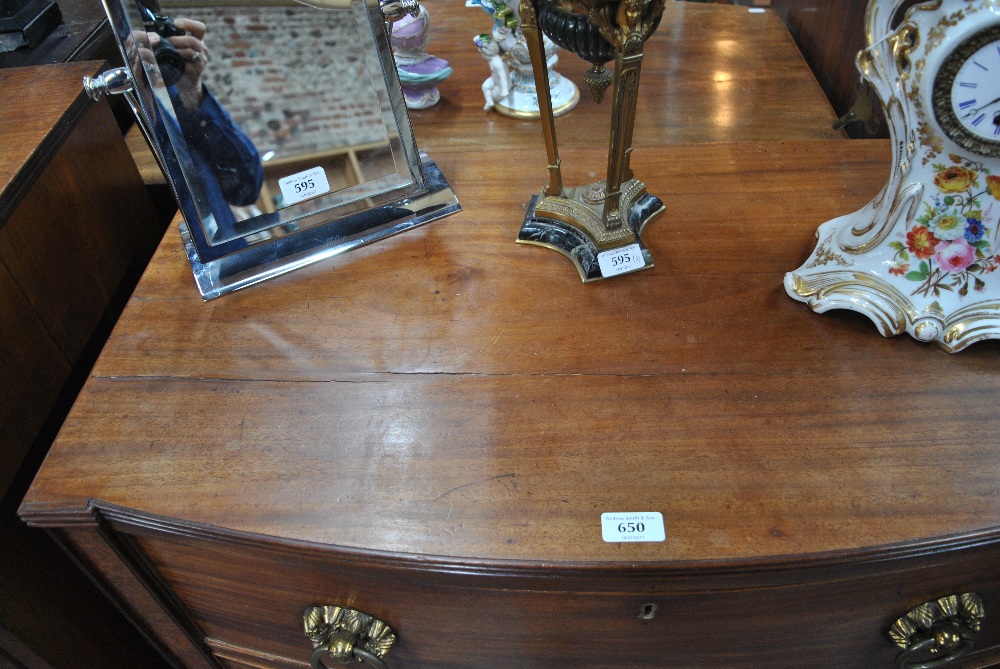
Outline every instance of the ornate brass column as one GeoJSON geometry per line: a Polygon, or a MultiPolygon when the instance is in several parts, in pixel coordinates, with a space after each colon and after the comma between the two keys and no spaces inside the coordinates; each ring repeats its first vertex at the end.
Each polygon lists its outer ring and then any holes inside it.
{"type": "Polygon", "coordinates": [[[563,194],[563,187],[561,175],[561,168],[556,141],[554,118],[548,81],[548,69],[544,50],[543,35],[538,26],[536,9],[532,0],[522,0],[519,9],[522,33],[525,37],[531,58],[532,67],[536,82],[544,82],[536,85],[543,132],[549,164],[549,180],[543,192],[546,195],[559,196],[563,194]]]}

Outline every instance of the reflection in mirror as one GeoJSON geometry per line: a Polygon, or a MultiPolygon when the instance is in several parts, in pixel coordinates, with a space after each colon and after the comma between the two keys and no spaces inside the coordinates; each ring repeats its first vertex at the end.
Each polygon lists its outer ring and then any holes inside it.
{"type": "Polygon", "coordinates": [[[186,223],[181,229],[201,292],[208,298],[370,241],[458,210],[458,204],[435,164],[416,150],[378,4],[372,0],[323,0],[323,8],[282,0],[104,0],[133,76],[132,104],[175,191],[186,223]],[[238,254],[284,239],[277,249],[238,254]]]}
{"type": "Polygon", "coordinates": [[[146,29],[160,37],[158,47],[173,44],[184,62],[175,84],[153,86],[167,113],[178,121],[192,163],[188,165],[203,182],[217,174],[222,196],[232,212],[231,218],[215,203],[218,193],[206,192],[210,210],[205,234],[212,245],[280,226],[272,235],[294,230],[303,216],[363,200],[367,194],[401,187],[413,182],[401,151],[384,79],[372,41],[360,39],[370,29],[364,4],[324,10],[284,1],[252,5],[228,5],[166,2],[151,8],[151,0],[140,0],[146,29]],[[237,180],[244,187],[234,191],[226,186],[237,180]],[[306,200],[309,204],[289,209],[293,205],[306,200]],[[309,175],[283,183],[298,174],[309,175]]]}

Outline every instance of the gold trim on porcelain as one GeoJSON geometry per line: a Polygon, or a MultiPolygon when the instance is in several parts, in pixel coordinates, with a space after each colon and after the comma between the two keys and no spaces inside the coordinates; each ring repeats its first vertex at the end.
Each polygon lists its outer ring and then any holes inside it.
{"type": "Polygon", "coordinates": [[[874,299],[881,308],[876,310],[870,309],[854,309],[867,315],[874,321],[877,313],[880,317],[876,324],[882,334],[887,336],[900,334],[906,330],[906,322],[916,320],[918,314],[911,301],[897,289],[866,274],[842,271],[816,273],[806,277],[793,273],[793,288],[796,294],[808,303],[811,309],[815,310],[826,307],[822,302],[832,296],[844,296],[852,298],[851,302],[857,307],[861,304],[854,298],[863,296],[865,304],[875,306],[874,299]],[[889,309],[883,307],[895,307],[889,309]]]}
{"type": "MultiPolygon", "coordinates": [[[[538,111],[525,111],[517,110],[502,104],[501,102],[494,102],[494,109],[499,113],[510,118],[522,120],[538,120],[542,114],[538,111]]],[[[553,108],[553,116],[558,117],[567,113],[576,107],[580,99],[579,89],[575,89],[573,97],[568,101],[558,107],[553,108]]]]}
{"type": "Polygon", "coordinates": [[[935,300],[920,311],[906,295],[881,279],[867,274],[844,271],[830,271],[803,276],[790,272],[791,287],[795,294],[813,310],[819,312],[837,308],[851,309],[869,317],[884,336],[893,336],[905,333],[907,323],[913,324],[915,339],[926,342],[934,341],[938,346],[951,353],[957,352],[976,342],[1000,338],[1000,301],[981,302],[958,309],[948,317],[939,303],[935,300]],[[850,305],[839,303],[837,298],[843,298],[850,305]]]}
{"type": "MultiPolygon", "coordinates": [[[[840,244],[841,251],[855,255],[860,255],[870,251],[884,242],[896,226],[901,217],[905,215],[908,220],[912,220],[916,214],[923,197],[923,184],[919,182],[913,182],[902,188],[898,187],[893,196],[892,204],[888,212],[882,220],[882,227],[872,238],[858,245],[840,244]],[[905,206],[906,212],[901,211],[905,206]]],[[[861,236],[870,232],[876,226],[877,218],[873,215],[872,222],[863,229],[852,228],[852,235],[861,236]]],[[[880,205],[873,213],[877,214],[881,209],[880,205]]]]}

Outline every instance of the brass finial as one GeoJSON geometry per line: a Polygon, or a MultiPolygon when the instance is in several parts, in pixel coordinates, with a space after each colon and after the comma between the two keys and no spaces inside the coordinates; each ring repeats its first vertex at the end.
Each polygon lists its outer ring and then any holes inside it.
{"type": "Polygon", "coordinates": [[[593,64],[593,66],[584,74],[584,81],[588,85],[593,99],[595,103],[601,103],[605,90],[612,84],[612,75],[610,71],[605,68],[603,64],[593,64]]]}

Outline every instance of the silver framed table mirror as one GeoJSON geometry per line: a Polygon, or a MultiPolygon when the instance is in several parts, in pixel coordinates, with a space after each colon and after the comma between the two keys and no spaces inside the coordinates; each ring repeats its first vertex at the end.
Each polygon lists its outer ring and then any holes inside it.
{"type": "Polygon", "coordinates": [[[90,96],[124,93],[177,199],[182,219],[179,228],[201,297],[210,300],[461,210],[458,200],[436,164],[416,147],[389,42],[391,23],[417,8],[415,0],[310,0],[308,4],[284,0],[102,0],[126,65],[83,82],[90,96]]]}

